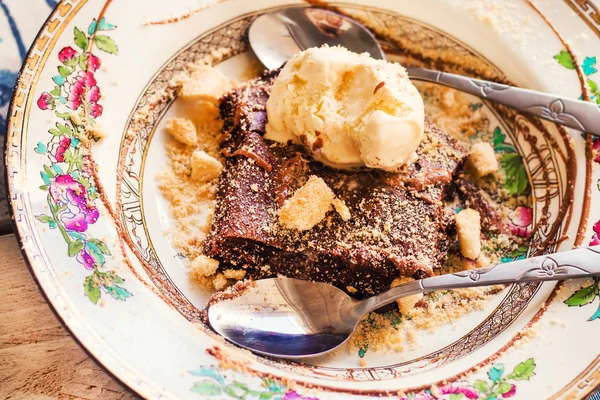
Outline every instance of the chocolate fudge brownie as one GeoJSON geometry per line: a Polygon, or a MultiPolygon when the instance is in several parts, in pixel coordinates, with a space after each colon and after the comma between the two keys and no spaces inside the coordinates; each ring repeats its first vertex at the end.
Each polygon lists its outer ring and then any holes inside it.
{"type": "Polygon", "coordinates": [[[278,275],[331,283],[360,299],[387,290],[395,278],[405,276],[418,278],[432,275],[444,260],[451,239],[446,232],[448,218],[445,213],[445,192],[466,157],[466,149],[426,119],[424,139],[417,150],[416,160],[397,173],[366,169],[353,171],[334,169],[312,160],[302,147],[291,144],[284,145],[263,139],[267,117],[265,106],[269,96],[269,91],[278,71],[270,71],[258,79],[230,92],[221,99],[220,110],[223,121],[222,151],[226,158],[224,171],[220,179],[214,218],[204,249],[206,254],[220,262],[220,270],[245,268],[248,278],[259,279],[278,275]],[[311,175],[320,176],[349,209],[352,218],[345,221],[332,209],[318,225],[307,231],[290,230],[279,224],[278,211],[284,201],[306,182],[311,175]]]}

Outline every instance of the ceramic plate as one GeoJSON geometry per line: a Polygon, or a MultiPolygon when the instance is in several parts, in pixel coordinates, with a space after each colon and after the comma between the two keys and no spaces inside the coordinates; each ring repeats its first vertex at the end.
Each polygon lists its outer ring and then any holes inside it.
{"type": "MultiPolygon", "coordinates": [[[[157,0],[101,1],[63,0],[48,19],[31,48],[21,72],[10,109],[6,157],[9,195],[23,251],[46,297],[74,336],[100,363],[139,394],[148,398],[283,399],[416,398],[421,399],[580,398],[600,383],[600,300],[598,280],[513,285],[494,297],[486,306],[432,332],[422,332],[419,346],[402,353],[366,352],[362,368],[357,354],[342,353],[304,365],[254,356],[225,343],[204,326],[197,318],[209,295],[190,283],[181,255],[172,247],[165,232],[172,224],[168,204],[159,194],[155,177],[166,168],[164,119],[178,112],[177,102],[168,95],[170,81],[189,62],[197,61],[218,51],[225,55],[216,67],[239,80],[252,59],[245,34],[247,27],[261,12],[292,4],[281,0],[241,0],[164,2],[157,0]],[[102,130],[107,137],[92,146],[92,161],[80,139],[90,129],[102,130]],[[84,118],[70,118],[74,110],[84,118]]],[[[470,68],[460,71],[496,80],[505,78],[521,86],[596,101],[599,95],[596,56],[600,54],[600,28],[596,5],[584,0],[485,2],[451,0],[377,1],[330,3],[339,10],[360,20],[383,37],[383,45],[392,54],[439,68],[458,69],[467,60],[470,68]]],[[[596,169],[596,141],[473,98],[474,107],[483,107],[514,193],[529,193],[532,205],[513,210],[512,227],[524,235],[534,231],[530,246],[505,256],[505,260],[600,242],[600,174],[596,169]]],[[[548,111],[561,117],[560,103],[548,111]]]]}

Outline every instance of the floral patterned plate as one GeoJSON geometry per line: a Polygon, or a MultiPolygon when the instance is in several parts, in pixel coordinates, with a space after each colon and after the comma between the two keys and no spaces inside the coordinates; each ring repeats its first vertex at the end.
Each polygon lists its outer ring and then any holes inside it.
{"type": "MultiPolygon", "coordinates": [[[[240,0],[163,2],[156,0],[105,1],[101,0],[62,0],[40,31],[23,64],[9,113],[6,155],[8,188],[14,220],[24,253],[49,302],[79,342],[113,374],[146,398],[225,399],[335,399],[362,398],[419,399],[582,398],[600,384],[600,292],[598,279],[552,284],[523,284],[504,289],[483,308],[433,331],[419,333],[421,345],[399,354],[360,350],[358,354],[340,354],[303,365],[254,356],[223,342],[198,320],[208,295],[189,282],[184,264],[164,233],[172,223],[167,204],[157,190],[156,175],[166,168],[163,122],[177,108],[169,90],[173,77],[187,64],[216,54],[226,54],[216,67],[237,80],[252,61],[244,32],[254,18],[267,10],[290,4],[280,0],[240,0]]],[[[600,27],[597,8],[591,1],[558,0],[537,5],[524,0],[497,2],[457,0],[374,0],[367,5],[351,1],[328,4],[368,25],[381,39],[390,56],[407,57],[426,65],[499,80],[507,79],[527,87],[600,102],[596,56],[600,54],[600,27]]],[[[506,260],[600,242],[600,176],[595,167],[599,141],[473,98],[471,106],[485,110],[490,132],[507,178],[504,189],[527,200],[508,215],[515,236],[532,235],[531,244],[504,256],[506,260]]]]}

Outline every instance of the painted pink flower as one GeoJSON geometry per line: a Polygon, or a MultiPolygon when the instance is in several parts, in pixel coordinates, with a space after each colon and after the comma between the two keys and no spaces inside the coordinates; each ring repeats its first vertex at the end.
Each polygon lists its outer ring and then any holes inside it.
{"type": "Polygon", "coordinates": [[[318,398],[310,397],[306,397],[302,396],[296,392],[294,391],[290,391],[285,394],[282,400],[319,400],[318,398]]]}
{"type": "Polygon", "coordinates": [[[69,175],[58,175],[50,185],[49,190],[51,197],[56,204],[68,206],[60,215],[60,219],[67,230],[79,232],[83,232],[87,230],[89,225],[96,223],[99,217],[99,212],[96,206],[88,199],[85,187],[76,181],[69,175]]]}
{"type": "Polygon", "coordinates": [[[520,206],[508,214],[509,222],[509,226],[512,233],[513,234],[520,237],[527,237],[531,232],[530,226],[532,223],[532,208],[523,206],[520,206]]]}
{"type": "Polygon", "coordinates": [[[88,57],[87,66],[89,72],[93,73],[100,68],[101,64],[101,60],[96,56],[88,53],[88,57]]]}
{"type": "Polygon", "coordinates": [[[66,47],[61,50],[60,51],[58,55],[59,60],[63,63],[65,63],[70,60],[77,56],[78,56],[79,53],[71,47],[69,46],[67,47],[66,47]]]}
{"type": "Polygon", "coordinates": [[[600,245],[600,220],[596,222],[593,227],[594,234],[589,244],[590,246],[599,245],[600,245]]]}
{"type": "Polygon", "coordinates": [[[67,107],[73,110],[77,110],[85,100],[88,104],[90,112],[95,119],[102,114],[102,106],[97,103],[101,96],[100,90],[97,84],[97,82],[92,72],[80,71],[69,83],[65,85],[68,94],[66,103],[67,107]]]}
{"type": "Polygon", "coordinates": [[[95,262],[93,258],[88,251],[84,250],[82,250],[77,254],[77,259],[80,263],[84,265],[84,267],[90,270],[94,268],[95,262]]]}
{"type": "Polygon", "coordinates": [[[596,138],[593,143],[593,149],[595,152],[595,156],[594,161],[600,163],[600,139],[596,138]]]}
{"type": "Polygon", "coordinates": [[[443,396],[437,398],[442,399],[449,399],[451,394],[461,394],[467,399],[474,400],[479,398],[479,396],[475,389],[466,383],[461,383],[459,384],[452,384],[444,386],[439,388],[440,394],[443,396]]]}
{"type": "Polygon", "coordinates": [[[64,162],[65,159],[64,154],[69,147],[71,143],[71,139],[67,136],[63,136],[60,140],[59,145],[56,150],[55,157],[58,163],[59,162],[64,162]]]}
{"type": "Polygon", "coordinates": [[[513,397],[516,393],[516,386],[513,384],[511,384],[511,389],[507,392],[503,394],[502,395],[503,398],[508,398],[513,397]]]}
{"type": "Polygon", "coordinates": [[[53,108],[54,104],[54,99],[52,95],[50,93],[44,92],[40,97],[37,102],[38,107],[42,110],[46,110],[49,108],[53,108]]]}

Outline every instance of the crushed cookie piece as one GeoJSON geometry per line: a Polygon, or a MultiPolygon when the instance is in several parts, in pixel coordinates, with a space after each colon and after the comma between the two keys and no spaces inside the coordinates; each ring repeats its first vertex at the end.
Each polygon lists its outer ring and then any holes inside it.
{"type": "Polygon", "coordinates": [[[462,255],[467,258],[474,260],[478,258],[481,252],[481,243],[480,239],[481,231],[481,219],[478,211],[471,209],[464,209],[456,215],[456,227],[458,236],[459,246],[462,255]]]}
{"type": "Polygon", "coordinates": [[[279,219],[280,223],[288,228],[302,231],[311,229],[325,218],[326,214],[330,209],[335,196],[332,190],[330,189],[322,178],[312,175],[304,185],[294,193],[294,195],[286,200],[279,211],[279,219]]]}
{"type": "Polygon", "coordinates": [[[346,289],[348,292],[352,294],[357,292],[358,291],[355,287],[351,286],[347,286],[346,289]]]}
{"type": "Polygon", "coordinates": [[[480,142],[472,145],[468,158],[469,162],[476,172],[477,176],[482,177],[491,173],[498,171],[499,166],[494,149],[488,142],[480,142]]]}
{"type": "Polygon", "coordinates": [[[216,290],[221,290],[228,286],[228,281],[226,277],[225,277],[223,273],[218,273],[212,282],[216,290]]]}
{"type": "Polygon", "coordinates": [[[233,279],[237,281],[242,280],[244,279],[246,275],[246,271],[242,269],[243,270],[226,269],[228,270],[223,271],[223,274],[225,278],[229,279],[233,279]]]}
{"type": "Polygon", "coordinates": [[[206,277],[211,276],[215,274],[219,266],[219,262],[218,261],[204,255],[200,255],[192,260],[189,266],[189,272],[192,277],[206,277]]]}
{"type": "Polygon", "coordinates": [[[175,139],[181,143],[190,146],[197,146],[197,134],[196,129],[194,124],[191,120],[184,118],[174,118],[167,121],[166,125],[166,129],[169,134],[175,139]]]}
{"type": "Polygon", "coordinates": [[[336,198],[337,199],[334,199],[332,203],[336,211],[344,221],[347,221],[351,219],[351,214],[349,209],[344,201],[340,199],[336,198]]]}
{"type": "Polygon", "coordinates": [[[201,150],[194,151],[191,157],[191,178],[196,181],[201,182],[205,182],[210,181],[218,177],[221,173],[223,169],[223,166],[220,161],[201,150]]]}
{"type": "Polygon", "coordinates": [[[190,74],[180,79],[179,83],[180,85],[179,96],[186,101],[195,101],[202,100],[217,104],[220,97],[231,88],[231,84],[227,77],[217,69],[207,65],[195,65],[189,67],[190,74]]]}
{"type": "MultiPolygon", "coordinates": [[[[421,293],[402,298],[397,301],[398,307],[400,312],[405,316],[409,316],[417,303],[423,299],[424,295],[421,293]]],[[[408,282],[414,281],[414,279],[409,277],[402,277],[394,279],[390,287],[392,288],[408,282]]]]}

